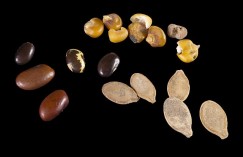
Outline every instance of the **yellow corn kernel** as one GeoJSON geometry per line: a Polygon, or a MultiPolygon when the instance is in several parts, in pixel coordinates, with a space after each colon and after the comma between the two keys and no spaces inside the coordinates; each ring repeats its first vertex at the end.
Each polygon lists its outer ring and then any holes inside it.
{"type": "Polygon", "coordinates": [[[139,43],[141,42],[147,37],[148,33],[148,29],[146,29],[145,25],[142,23],[138,22],[135,22],[131,23],[128,27],[129,36],[133,43],[139,43]]]}
{"type": "Polygon", "coordinates": [[[144,24],[147,30],[152,24],[152,20],[149,16],[145,14],[138,13],[136,14],[135,14],[130,17],[130,21],[133,22],[140,22],[144,24]]]}
{"type": "Polygon", "coordinates": [[[146,39],[147,42],[153,47],[163,47],[165,45],[166,41],[166,36],[163,30],[159,27],[155,26],[151,26],[148,31],[148,35],[146,39]]]}
{"type": "Polygon", "coordinates": [[[113,43],[118,43],[124,41],[128,36],[128,30],[125,28],[123,27],[122,26],[120,30],[110,29],[108,32],[109,40],[113,43]]]}
{"type": "Polygon", "coordinates": [[[122,20],[118,14],[112,13],[113,14],[104,15],[103,18],[103,22],[105,26],[106,26],[108,30],[110,29],[119,30],[122,26],[122,20]]]}
{"type": "Polygon", "coordinates": [[[198,56],[198,50],[200,46],[201,45],[195,45],[191,40],[187,39],[182,39],[177,42],[178,45],[176,49],[177,49],[177,55],[181,61],[186,62],[184,63],[189,63],[195,60],[198,56]]]}
{"type": "Polygon", "coordinates": [[[97,38],[102,35],[102,34],[104,30],[104,25],[101,19],[97,18],[93,18],[90,20],[86,23],[85,22],[84,28],[84,32],[88,35],[93,38],[97,38]]]}

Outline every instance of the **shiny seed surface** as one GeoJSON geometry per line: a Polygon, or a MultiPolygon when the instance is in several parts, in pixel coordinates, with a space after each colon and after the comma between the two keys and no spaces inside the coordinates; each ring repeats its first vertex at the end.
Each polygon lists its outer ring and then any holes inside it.
{"type": "Polygon", "coordinates": [[[109,53],[102,57],[99,62],[98,65],[97,69],[100,76],[104,77],[108,77],[112,75],[115,71],[119,65],[120,64],[120,60],[119,56],[115,53],[111,52],[113,53],[109,53]]]}
{"type": "Polygon", "coordinates": [[[136,92],[139,97],[144,99],[153,104],[154,103],[156,102],[156,90],[154,86],[150,80],[144,75],[140,73],[136,73],[132,74],[132,75],[130,79],[130,84],[131,86],[136,92]]]}
{"type": "Polygon", "coordinates": [[[186,28],[182,26],[174,24],[170,24],[168,27],[167,32],[168,36],[172,38],[181,39],[185,38],[187,36],[188,32],[186,28]]]}
{"type": "Polygon", "coordinates": [[[186,100],[189,95],[190,91],[190,86],[189,81],[183,70],[176,70],[176,72],[172,75],[167,84],[167,92],[170,98],[171,97],[175,97],[183,101],[186,100]]]}
{"type": "Polygon", "coordinates": [[[80,50],[76,49],[69,49],[66,53],[66,62],[69,69],[70,70],[75,73],[83,73],[83,72],[85,68],[85,60],[84,55],[80,50]]]}
{"type": "Polygon", "coordinates": [[[44,99],[41,103],[40,107],[39,108],[39,112],[40,118],[44,121],[50,121],[57,117],[68,105],[69,104],[69,100],[68,96],[64,90],[55,90],[46,97],[44,99]]]}
{"type": "Polygon", "coordinates": [[[118,104],[123,105],[124,105],[136,102],[139,100],[139,97],[138,97],[136,92],[131,87],[124,83],[116,81],[110,81],[112,82],[105,83],[102,87],[102,92],[105,97],[111,101],[118,104]]]}
{"type": "Polygon", "coordinates": [[[16,83],[18,87],[24,90],[34,90],[39,88],[47,84],[53,79],[55,75],[55,71],[49,66],[45,64],[40,64],[36,66],[35,66],[24,71],[19,74],[16,78],[16,83]]]}
{"type": "Polygon", "coordinates": [[[228,125],[227,116],[225,112],[221,106],[217,103],[216,102],[211,100],[206,100],[208,101],[203,102],[200,108],[200,114],[199,112],[200,118],[200,119],[204,127],[210,132],[216,135],[222,139],[226,139],[228,136],[229,135],[228,130],[228,125]]]}
{"type": "Polygon", "coordinates": [[[101,19],[95,17],[89,20],[89,21],[85,23],[84,28],[84,30],[85,34],[86,34],[91,37],[93,38],[97,38],[101,36],[103,33],[104,29],[104,25],[101,19]]]}
{"type": "Polygon", "coordinates": [[[25,42],[27,43],[24,43],[18,48],[16,53],[15,56],[15,62],[19,65],[23,65],[29,62],[32,58],[34,54],[35,50],[35,48],[33,44],[29,42],[25,42]]]}
{"type": "Polygon", "coordinates": [[[118,43],[124,41],[128,36],[128,30],[126,28],[122,27],[120,28],[122,29],[118,30],[110,29],[108,32],[109,40],[113,43],[118,43]]]}
{"type": "Polygon", "coordinates": [[[164,101],[163,110],[165,118],[170,127],[174,129],[175,131],[179,132],[189,138],[193,135],[192,126],[192,119],[191,114],[187,106],[184,102],[177,98],[173,97],[174,98],[168,98],[164,101]]]}

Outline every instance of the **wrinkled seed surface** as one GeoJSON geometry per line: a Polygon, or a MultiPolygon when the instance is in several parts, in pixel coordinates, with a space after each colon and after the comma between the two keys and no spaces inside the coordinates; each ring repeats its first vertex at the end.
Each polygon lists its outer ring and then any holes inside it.
{"type": "Polygon", "coordinates": [[[115,103],[123,105],[128,104],[135,102],[137,102],[139,100],[139,96],[138,98],[137,94],[131,87],[124,83],[116,81],[110,81],[112,82],[105,83],[102,87],[102,92],[105,97],[111,101],[115,103]]]}
{"type": "Polygon", "coordinates": [[[179,99],[174,97],[175,98],[168,98],[164,101],[163,110],[165,118],[170,127],[171,127],[178,132],[182,133],[184,135],[188,138],[190,138],[193,134],[192,127],[191,129],[192,123],[192,118],[189,110],[187,106],[184,102],[179,99]]]}
{"type": "Polygon", "coordinates": [[[188,32],[186,28],[182,26],[174,24],[170,24],[168,27],[167,32],[168,36],[172,38],[181,39],[185,38],[187,36],[188,32]]]}
{"type": "Polygon", "coordinates": [[[204,127],[210,132],[218,136],[222,139],[224,139],[228,137],[228,129],[227,131],[228,124],[227,117],[225,112],[221,106],[215,102],[211,100],[206,100],[208,101],[203,102],[200,108],[200,119],[204,127]]]}
{"type": "Polygon", "coordinates": [[[144,75],[140,73],[135,73],[131,76],[130,80],[130,84],[131,86],[136,92],[139,97],[144,99],[151,103],[155,103],[156,101],[156,90],[154,86],[150,80],[144,75]]]}
{"type": "Polygon", "coordinates": [[[183,70],[176,70],[176,71],[169,80],[167,86],[167,90],[169,97],[175,97],[183,101],[188,97],[190,90],[190,86],[189,81],[183,70]]]}

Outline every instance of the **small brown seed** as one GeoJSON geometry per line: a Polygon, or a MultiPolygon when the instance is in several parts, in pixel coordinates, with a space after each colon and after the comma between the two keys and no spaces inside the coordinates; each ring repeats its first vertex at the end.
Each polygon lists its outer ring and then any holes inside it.
{"type": "Polygon", "coordinates": [[[168,27],[167,32],[168,36],[172,38],[181,39],[185,38],[187,36],[187,32],[188,33],[186,28],[182,26],[174,24],[170,24],[168,27]]]}
{"type": "Polygon", "coordinates": [[[102,57],[99,62],[98,65],[97,69],[100,76],[104,77],[108,77],[112,75],[119,65],[120,64],[120,60],[119,56],[115,53],[111,52],[113,53],[109,53],[102,57]]]}
{"type": "Polygon", "coordinates": [[[146,41],[153,47],[163,47],[165,45],[166,41],[166,36],[163,30],[159,27],[155,26],[151,26],[148,31],[148,36],[147,34],[146,41]]]}
{"type": "Polygon", "coordinates": [[[172,76],[169,80],[167,86],[167,92],[170,98],[171,97],[175,97],[183,101],[187,98],[190,92],[190,86],[189,81],[183,70],[177,70],[172,76]]]}
{"type": "Polygon", "coordinates": [[[35,48],[33,44],[29,42],[25,42],[27,43],[24,43],[18,48],[16,53],[15,56],[15,62],[19,65],[23,65],[29,62],[32,58],[34,54],[35,50],[35,48]]]}
{"type": "Polygon", "coordinates": [[[225,112],[221,106],[215,102],[211,100],[206,100],[208,101],[203,102],[200,108],[200,119],[204,127],[210,132],[218,136],[222,139],[226,139],[227,138],[229,134],[227,129],[228,125],[227,116],[225,112]]]}
{"type": "Polygon", "coordinates": [[[53,79],[55,75],[55,71],[49,66],[45,64],[40,64],[36,66],[35,66],[24,71],[19,74],[16,78],[16,83],[19,88],[26,90],[34,90],[39,88],[47,84],[53,79]]]}
{"type": "Polygon", "coordinates": [[[130,80],[130,84],[132,87],[136,92],[139,97],[144,99],[153,104],[154,103],[156,102],[156,90],[153,84],[152,83],[147,77],[140,73],[135,73],[131,76],[130,80]]]}
{"type": "Polygon", "coordinates": [[[174,129],[176,131],[181,133],[187,137],[188,138],[190,138],[193,134],[192,127],[192,119],[191,114],[187,106],[184,102],[179,99],[174,97],[175,98],[167,98],[164,103],[163,108],[164,115],[166,120],[170,127],[174,129]]]}
{"type": "Polygon", "coordinates": [[[124,105],[136,102],[140,99],[139,98],[136,93],[131,87],[124,83],[116,81],[112,81],[112,82],[105,83],[102,87],[102,92],[105,97],[111,101],[118,104],[123,105],[124,105]]]}
{"type": "Polygon", "coordinates": [[[83,53],[80,50],[76,49],[69,49],[66,53],[66,62],[69,69],[70,70],[75,73],[83,73],[83,72],[85,68],[85,61],[83,53]]]}
{"type": "Polygon", "coordinates": [[[138,22],[134,22],[132,23],[128,26],[129,38],[131,39],[133,43],[140,43],[147,37],[148,33],[148,31],[143,23],[138,22]]]}
{"type": "Polygon", "coordinates": [[[45,121],[50,121],[57,117],[68,105],[69,104],[69,100],[68,96],[64,90],[55,90],[55,91],[49,94],[42,102],[39,109],[39,114],[42,120],[45,121]]]}

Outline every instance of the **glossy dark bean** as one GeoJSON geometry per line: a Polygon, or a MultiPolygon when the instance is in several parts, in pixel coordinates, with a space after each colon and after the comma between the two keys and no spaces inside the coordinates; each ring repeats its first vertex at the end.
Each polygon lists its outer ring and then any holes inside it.
{"type": "Polygon", "coordinates": [[[68,96],[64,90],[55,90],[55,91],[49,94],[42,102],[40,106],[39,111],[40,118],[44,121],[50,121],[57,117],[68,105],[69,104],[69,100],[68,96]]]}
{"type": "Polygon", "coordinates": [[[77,73],[83,73],[83,72],[85,68],[85,62],[83,53],[80,50],[76,49],[69,49],[66,53],[66,62],[68,67],[72,72],[77,73]]]}
{"type": "Polygon", "coordinates": [[[111,52],[113,53],[109,53],[102,57],[99,62],[98,65],[97,69],[100,76],[104,77],[108,77],[112,75],[117,68],[120,62],[120,60],[119,56],[115,53],[111,52]]]}
{"type": "Polygon", "coordinates": [[[15,56],[15,62],[19,65],[23,65],[29,62],[32,58],[34,54],[35,50],[35,48],[33,44],[29,42],[25,42],[27,43],[24,43],[18,48],[16,53],[15,56]]]}
{"type": "Polygon", "coordinates": [[[40,64],[36,66],[35,66],[24,71],[19,74],[16,78],[16,83],[18,87],[24,90],[34,90],[39,88],[45,85],[50,82],[53,78],[55,74],[54,68],[53,70],[50,66],[49,66],[45,64],[40,64]]]}

